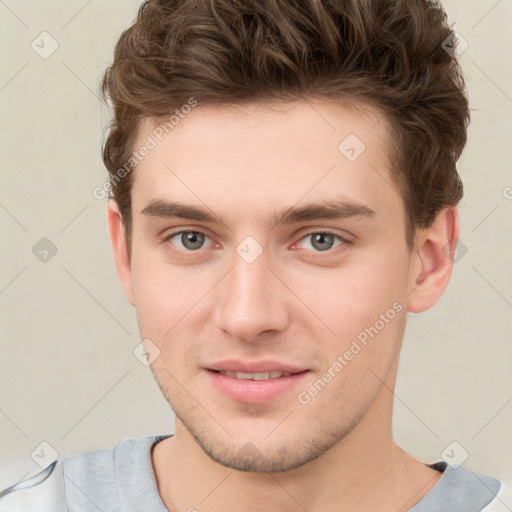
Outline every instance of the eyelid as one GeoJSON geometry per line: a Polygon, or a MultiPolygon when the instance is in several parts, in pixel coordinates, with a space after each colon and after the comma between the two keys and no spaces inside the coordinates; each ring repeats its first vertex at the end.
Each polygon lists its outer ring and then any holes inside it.
{"type": "MultiPolygon", "coordinates": [[[[310,251],[320,256],[323,254],[331,255],[339,250],[343,250],[346,246],[354,244],[350,238],[328,229],[316,228],[301,234],[297,241],[293,243],[292,247],[309,236],[316,234],[326,234],[338,239],[341,243],[334,247],[325,251],[310,251]]],[[[202,234],[211,241],[215,245],[216,243],[210,235],[202,228],[180,228],[165,234],[163,238],[163,243],[167,242],[172,238],[179,234],[191,232],[202,234]]],[[[202,252],[200,251],[206,247],[202,247],[194,251],[192,250],[175,249],[179,252],[183,253],[183,252],[192,254],[202,252]]],[[[302,249],[308,251],[308,249],[302,249]]]]}
{"type": "MultiPolygon", "coordinates": [[[[163,242],[169,242],[171,238],[175,237],[175,236],[180,234],[193,232],[194,233],[202,234],[207,238],[215,245],[216,243],[210,235],[202,228],[201,229],[197,228],[188,228],[180,228],[174,231],[166,233],[163,237],[163,242]]],[[[199,252],[205,247],[201,247],[201,248],[195,251],[189,250],[184,252],[194,253],[195,252],[199,252]]],[[[180,253],[184,251],[180,249],[180,253]]]]}
{"type": "Polygon", "coordinates": [[[352,239],[350,235],[346,234],[342,234],[336,231],[329,228],[304,228],[309,230],[304,232],[300,236],[300,241],[305,237],[315,234],[327,234],[340,239],[348,243],[352,239]]]}
{"type": "Polygon", "coordinates": [[[341,243],[334,247],[330,249],[323,251],[310,251],[313,253],[320,256],[323,254],[332,255],[341,250],[343,250],[348,246],[353,244],[353,241],[349,238],[328,229],[317,228],[302,234],[298,240],[293,244],[294,246],[306,238],[312,235],[316,234],[320,234],[329,235],[339,240],[341,243]]]}

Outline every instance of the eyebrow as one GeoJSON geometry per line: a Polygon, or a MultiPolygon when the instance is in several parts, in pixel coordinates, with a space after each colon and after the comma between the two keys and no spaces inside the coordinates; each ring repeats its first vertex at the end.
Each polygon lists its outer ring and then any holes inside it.
{"type": "MultiPolygon", "coordinates": [[[[272,212],[269,226],[273,228],[279,225],[285,225],[314,220],[341,220],[353,217],[372,218],[376,216],[376,212],[366,205],[346,198],[328,200],[320,203],[311,203],[303,206],[286,208],[278,212],[272,212]]],[[[189,204],[164,200],[152,200],[140,213],[159,218],[180,218],[197,221],[213,223],[221,223],[229,227],[225,219],[208,209],[189,204]]]]}

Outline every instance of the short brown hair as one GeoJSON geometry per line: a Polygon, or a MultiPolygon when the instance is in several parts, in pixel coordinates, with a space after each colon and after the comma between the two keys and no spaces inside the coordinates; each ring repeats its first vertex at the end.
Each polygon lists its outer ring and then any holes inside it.
{"type": "Polygon", "coordinates": [[[466,142],[469,110],[460,64],[442,46],[452,33],[445,12],[438,1],[417,0],[149,0],[141,4],[135,22],[123,32],[115,48],[113,64],[106,70],[101,83],[102,98],[112,102],[114,116],[102,148],[103,160],[109,173],[112,193],[122,213],[128,248],[130,252],[132,219],[131,200],[132,171],[120,180],[117,173],[128,162],[133,151],[141,119],[148,116],[159,119],[184,105],[193,97],[201,105],[235,104],[314,98],[373,105],[384,116],[391,129],[390,155],[394,179],[403,199],[406,218],[406,237],[409,248],[413,247],[416,227],[429,227],[441,208],[458,204],[463,194],[463,186],[456,169],[456,163],[466,142]]]}

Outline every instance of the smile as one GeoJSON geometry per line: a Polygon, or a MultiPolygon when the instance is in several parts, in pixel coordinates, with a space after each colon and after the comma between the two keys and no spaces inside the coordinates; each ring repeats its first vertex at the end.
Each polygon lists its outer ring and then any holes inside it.
{"type": "Polygon", "coordinates": [[[288,372],[276,371],[263,372],[255,373],[250,373],[230,371],[219,371],[220,374],[225,376],[242,380],[253,380],[258,381],[274,379],[282,377],[286,377],[292,374],[288,372]]]}
{"type": "Polygon", "coordinates": [[[302,370],[290,367],[282,370],[257,368],[243,368],[247,371],[205,368],[205,374],[209,380],[208,386],[215,393],[219,393],[226,398],[235,402],[250,404],[262,404],[271,402],[280,398],[291,397],[300,389],[304,387],[304,379],[312,373],[308,370],[302,370]]]}

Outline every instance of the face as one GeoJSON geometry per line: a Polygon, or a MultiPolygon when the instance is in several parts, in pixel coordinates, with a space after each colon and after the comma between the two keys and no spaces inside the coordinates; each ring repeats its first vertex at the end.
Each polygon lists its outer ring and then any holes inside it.
{"type": "MultiPolygon", "coordinates": [[[[319,456],[347,436],[371,408],[397,357],[404,331],[407,295],[411,288],[410,254],[406,244],[403,203],[391,180],[386,124],[375,113],[350,110],[341,106],[315,101],[239,108],[196,107],[136,166],[132,192],[133,229],[130,269],[123,282],[127,296],[136,308],[141,337],[152,351],[160,354],[151,365],[156,381],[182,424],[212,459],[234,469],[254,471],[280,471],[297,467],[319,456]]],[[[141,146],[156,126],[147,118],[138,134],[141,146]]]]}

